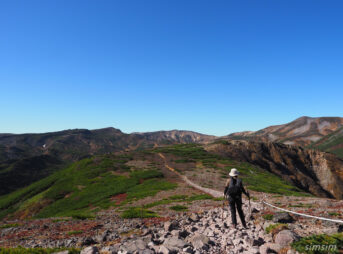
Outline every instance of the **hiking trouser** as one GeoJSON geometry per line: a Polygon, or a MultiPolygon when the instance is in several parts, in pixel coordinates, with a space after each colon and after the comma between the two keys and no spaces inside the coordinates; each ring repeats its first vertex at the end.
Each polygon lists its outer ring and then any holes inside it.
{"type": "Polygon", "coordinates": [[[240,199],[230,199],[229,202],[230,209],[231,213],[232,223],[233,225],[237,225],[236,213],[236,209],[237,209],[239,216],[243,226],[245,227],[246,226],[245,217],[242,208],[242,200],[240,199]]]}

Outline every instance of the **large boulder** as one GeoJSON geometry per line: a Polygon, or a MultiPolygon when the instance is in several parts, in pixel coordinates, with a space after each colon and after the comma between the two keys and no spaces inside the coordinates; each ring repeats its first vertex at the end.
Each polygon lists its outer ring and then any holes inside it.
{"type": "Polygon", "coordinates": [[[164,227],[165,231],[169,231],[176,230],[179,228],[179,223],[176,221],[171,222],[167,221],[169,222],[165,222],[164,227]]]}
{"type": "Polygon", "coordinates": [[[168,249],[172,251],[173,249],[174,251],[177,250],[182,249],[186,244],[183,240],[179,239],[176,237],[173,237],[166,239],[163,245],[168,248],[168,249]]]}
{"type": "Polygon", "coordinates": [[[292,231],[290,230],[281,230],[275,237],[275,243],[278,244],[283,247],[287,246],[293,242],[299,240],[300,238],[299,236],[292,231]]]}
{"type": "Polygon", "coordinates": [[[188,220],[189,218],[189,221],[194,222],[198,222],[199,220],[199,216],[197,215],[199,214],[193,213],[189,216],[188,220]]]}
{"type": "Polygon", "coordinates": [[[169,254],[169,250],[164,246],[162,246],[164,245],[160,246],[158,253],[167,254],[169,254]]]}
{"type": "Polygon", "coordinates": [[[179,238],[184,239],[185,238],[189,235],[191,234],[186,230],[183,230],[179,232],[179,238]]]}
{"type": "Polygon", "coordinates": [[[85,248],[82,250],[81,250],[80,254],[99,254],[99,251],[97,247],[95,246],[90,246],[86,248],[85,248]]]}
{"type": "Polygon", "coordinates": [[[91,237],[86,237],[82,239],[81,242],[81,246],[88,246],[99,243],[93,238],[91,237]]]}
{"type": "Polygon", "coordinates": [[[111,254],[115,254],[119,251],[120,245],[121,244],[117,244],[112,246],[107,246],[103,247],[100,251],[102,253],[111,254]]]}
{"type": "Polygon", "coordinates": [[[275,253],[275,254],[279,253],[282,248],[279,244],[273,243],[266,243],[259,247],[260,254],[266,254],[275,253]]]}
{"type": "Polygon", "coordinates": [[[105,230],[103,233],[96,236],[95,239],[98,243],[101,243],[107,241],[109,237],[111,232],[109,230],[105,230]]]}
{"type": "Polygon", "coordinates": [[[138,240],[130,241],[121,246],[120,249],[127,252],[132,253],[140,251],[145,250],[147,247],[146,243],[143,240],[139,239],[138,240]]]}
{"type": "Polygon", "coordinates": [[[294,219],[289,213],[285,212],[279,212],[281,213],[276,213],[273,217],[273,222],[278,223],[293,223],[295,220],[294,219]]]}
{"type": "Polygon", "coordinates": [[[196,250],[197,249],[202,249],[203,247],[204,246],[208,244],[210,240],[209,239],[209,238],[202,234],[196,233],[195,235],[190,238],[190,242],[196,250]]]}

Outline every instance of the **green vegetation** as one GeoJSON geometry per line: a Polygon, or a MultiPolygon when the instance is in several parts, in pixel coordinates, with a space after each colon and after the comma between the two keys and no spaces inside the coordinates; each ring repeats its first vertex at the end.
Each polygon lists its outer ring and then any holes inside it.
{"type": "Polygon", "coordinates": [[[337,149],[330,151],[333,153],[338,156],[338,157],[343,158],[343,148],[337,148],[337,149]]]}
{"type": "Polygon", "coordinates": [[[8,224],[0,225],[0,228],[4,229],[2,228],[4,228],[19,227],[20,225],[16,223],[12,224],[8,224]]]}
{"type": "Polygon", "coordinates": [[[76,235],[81,234],[84,232],[81,230],[75,230],[77,231],[72,231],[68,232],[68,235],[76,235]]]}
{"type": "Polygon", "coordinates": [[[292,204],[288,206],[290,207],[294,207],[303,208],[312,208],[313,206],[313,204],[307,204],[300,203],[296,204],[292,204]]]}
{"type": "Polygon", "coordinates": [[[227,199],[224,197],[216,197],[218,198],[213,198],[214,201],[223,201],[227,199]]]}
{"type": "Polygon", "coordinates": [[[81,220],[91,219],[94,219],[95,217],[94,215],[89,212],[73,212],[69,215],[74,219],[81,220]]]}
{"type": "Polygon", "coordinates": [[[339,147],[343,142],[343,127],[339,128],[339,129],[332,133],[315,142],[308,146],[308,148],[314,149],[318,149],[322,151],[330,152],[337,155],[338,157],[343,158],[343,147],[339,148],[339,147]]]}
{"type": "Polygon", "coordinates": [[[156,179],[148,179],[141,184],[134,186],[127,191],[129,200],[130,199],[138,199],[143,198],[149,196],[153,196],[158,192],[164,190],[174,189],[176,186],[176,184],[168,182],[164,180],[156,179]]]}
{"type": "Polygon", "coordinates": [[[336,212],[329,212],[327,213],[331,216],[339,216],[340,214],[336,212]]]}
{"type": "Polygon", "coordinates": [[[100,209],[106,209],[113,205],[110,198],[118,194],[127,193],[127,198],[126,202],[150,196],[156,195],[159,191],[172,189],[178,186],[163,179],[163,174],[155,169],[138,170],[130,172],[130,168],[124,164],[133,158],[129,155],[103,155],[84,159],[73,164],[67,168],[59,171],[50,176],[35,183],[27,187],[7,195],[0,197],[0,218],[13,213],[35,214],[36,218],[55,217],[72,217],[78,219],[86,219],[94,217],[94,212],[100,209]]]}
{"type": "Polygon", "coordinates": [[[172,206],[169,208],[175,211],[185,211],[189,209],[185,206],[181,205],[174,205],[176,206],[172,206]]]}
{"type": "Polygon", "coordinates": [[[69,252],[69,254],[79,254],[80,252],[80,250],[79,249],[71,248],[25,248],[21,247],[13,248],[1,248],[0,246],[0,254],[49,254],[66,250],[70,251],[69,252]]]}
{"type": "Polygon", "coordinates": [[[186,195],[175,195],[171,196],[167,199],[172,200],[184,200],[188,198],[188,196],[186,195]]]}
{"type": "Polygon", "coordinates": [[[288,229],[288,225],[287,224],[279,223],[275,223],[277,224],[272,224],[267,227],[266,229],[266,233],[272,233],[273,235],[279,232],[284,229],[288,229]]]}
{"type": "Polygon", "coordinates": [[[273,214],[264,214],[262,217],[266,220],[272,220],[273,218],[273,214]]]}
{"type": "Polygon", "coordinates": [[[131,207],[127,209],[121,214],[122,219],[123,218],[128,218],[126,219],[133,218],[145,218],[158,217],[158,215],[153,211],[148,210],[143,208],[135,207],[131,207]]]}
{"type": "Polygon", "coordinates": [[[188,198],[186,201],[191,202],[191,201],[202,200],[212,199],[214,198],[210,195],[208,194],[197,194],[199,195],[194,195],[188,198]]]}
{"type": "Polygon", "coordinates": [[[314,235],[307,237],[301,238],[300,240],[293,243],[291,245],[294,249],[301,253],[315,254],[324,253],[341,253],[340,251],[343,247],[343,234],[341,233],[336,233],[338,234],[328,235],[324,234],[318,235],[314,235]]]}
{"type": "Polygon", "coordinates": [[[220,144],[227,145],[230,143],[226,140],[219,139],[219,140],[214,141],[213,144],[220,144]]]}
{"type": "Polygon", "coordinates": [[[194,160],[190,159],[177,159],[179,160],[174,160],[175,163],[189,163],[196,162],[194,160]]]}
{"type": "Polygon", "coordinates": [[[278,198],[283,196],[279,194],[271,196],[274,198],[278,198]]]}
{"type": "Polygon", "coordinates": [[[163,199],[158,201],[157,201],[144,205],[144,208],[150,208],[161,205],[164,205],[176,202],[180,202],[180,200],[175,200],[163,199]]]}
{"type": "Polygon", "coordinates": [[[53,219],[52,222],[56,223],[57,222],[69,221],[71,219],[67,218],[55,218],[57,219],[53,219]]]}

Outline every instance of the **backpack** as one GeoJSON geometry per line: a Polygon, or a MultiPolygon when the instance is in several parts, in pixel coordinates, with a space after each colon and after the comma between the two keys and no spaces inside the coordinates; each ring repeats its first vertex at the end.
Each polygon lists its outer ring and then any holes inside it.
{"type": "Polygon", "coordinates": [[[227,194],[232,197],[236,197],[240,195],[241,195],[242,190],[241,189],[241,181],[240,179],[234,180],[236,179],[232,179],[231,178],[230,183],[227,190],[227,194]]]}

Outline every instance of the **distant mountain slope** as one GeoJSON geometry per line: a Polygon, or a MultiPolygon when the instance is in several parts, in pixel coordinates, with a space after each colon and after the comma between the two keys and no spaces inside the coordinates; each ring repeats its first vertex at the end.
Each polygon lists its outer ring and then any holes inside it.
{"type": "Polygon", "coordinates": [[[341,128],[330,134],[326,136],[325,136],[316,142],[310,145],[311,148],[315,148],[324,151],[330,152],[342,158],[343,158],[343,127],[341,127],[341,128]]]}
{"type": "Polygon", "coordinates": [[[0,134],[0,175],[1,183],[9,183],[4,185],[0,184],[0,195],[4,194],[27,185],[46,176],[65,165],[89,155],[105,154],[127,150],[139,150],[165,144],[206,142],[214,139],[214,137],[194,132],[186,131],[166,131],[126,134],[115,128],[105,128],[94,130],[78,129],[38,134],[0,134]],[[37,160],[42,162],[38,166],[37,160]],[[31,173],[30,177],[26,176],[31,173]]]}
{"type": "Polygon", "coordinates": [[[218,154],[222,156],[231,158],[235,160],[247,162],[267,170],[279,176],[288,182],[303,190],[307,191],[317,196],[326,197],[334,197],[338,199],[343,199],[343,160],[331,154],[309,149],[305,149],[301,147],[269,142],[260,142],[237,140],[211,144],[205,146],[207,151],[218,154]]]}
{"type": "MultiPolygon", "coordinates": [[[[333,152],[337,149],[341,148],[342,143],[340,137],[339,130],[343,127],[343,118],[337,117],[320,117],[316,118],[306,117],[301,117],[287,124],[271,126],[255,132],[244,132],[234,133],[227,136],[228,139],[241,140],[246,140],[281,143],[291,145],[296,145],[305,147],[318,142],[318,145],[323,144],[320,149],[324,151],[333,152]],[[330,141],[326,141],[330,134],[332,134],[330,141]]],[[[312,146],[313,148],[317,148],[317,146],[312,146]]]]}
{"type": "Polygon", "coordinates": [[[130,135],[141,139],[146,141],[147,142],[149,141],[154,142],[158,144],[163,144],[170,143],[168,144],[177,143],[204,143],[212,141],[217,138],[215,136],[200,134],[196,132],[188,131],[172,130],[170,131],[163,131],[149,132],[137,133],[133,133],[130,135]]]}

